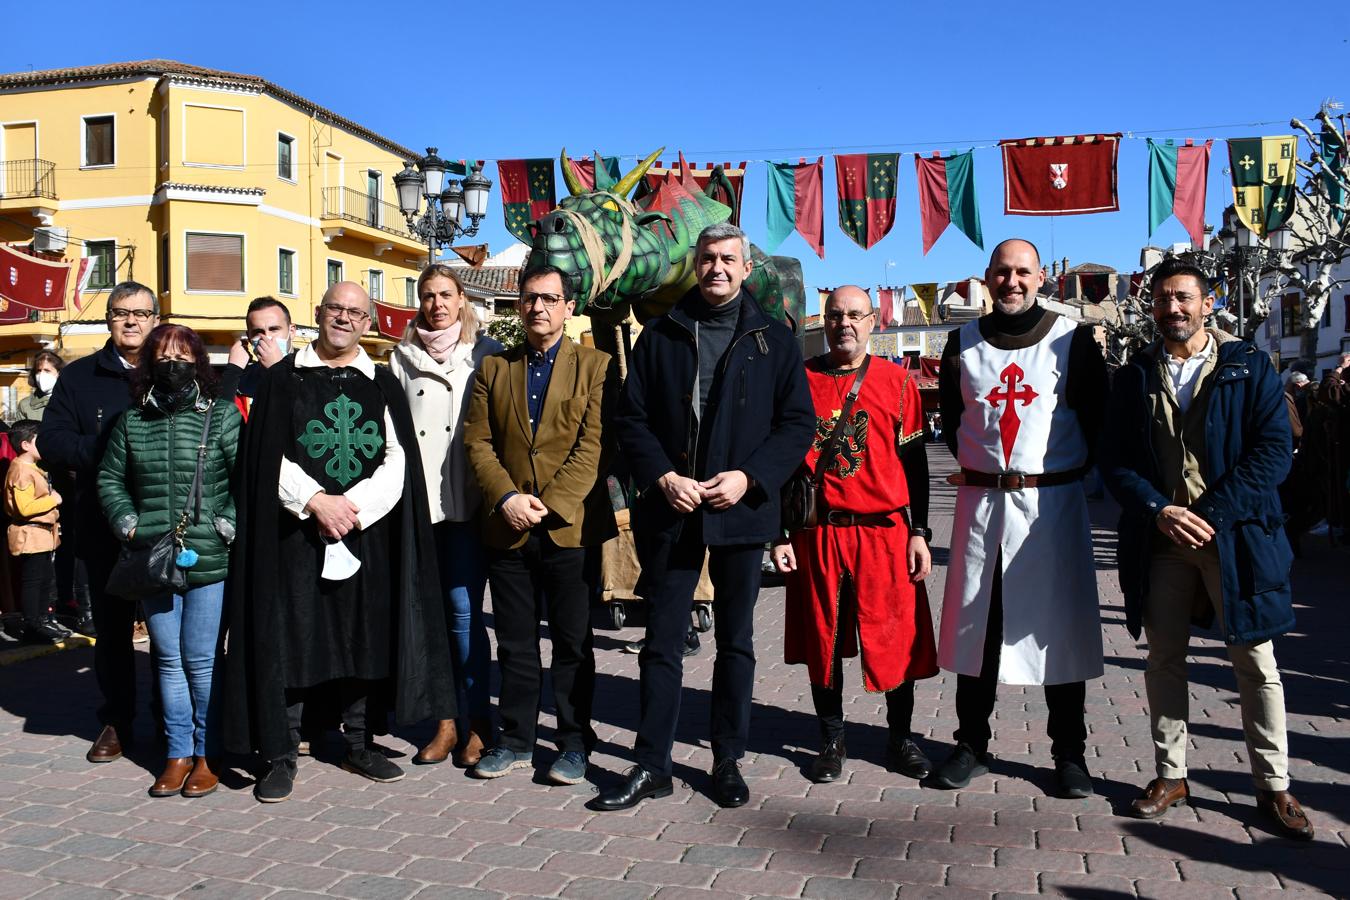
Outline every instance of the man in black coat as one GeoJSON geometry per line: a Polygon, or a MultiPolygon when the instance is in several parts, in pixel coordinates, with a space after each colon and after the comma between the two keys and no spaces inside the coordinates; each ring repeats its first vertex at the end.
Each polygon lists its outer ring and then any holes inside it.
{"type": "Polygon", "coordinates": [[[116,285],[109,294],[107,320],[110,338],[103,348],[66,366],[54,389],[38,434],[38,447],[45,464],[54,470],[74,470],[76,479],[75,497],[62,518],[77,522],[75,556],[86,565],[95,628],[99,636],[94,650],[96,679],[105,700],[98,712],[103,728],[86,756],[91,763],[106,763],[121,758],[124,746],[132,740],[132,724],[136,711],[136,685],[133,638],[136,603],[106,593],[105,587],[118,553],[118,542],[102,513],[96,485],[99,467],[111,428],[130,403],[129,377],[148,333],[159,324],[159,305],[151,289],[132,280],[116,285]]]}
{"type": "Polygon", "coordinates": [[[386,367],[376,367],[358,343],[369,324],[369,298],[358,284],[342,282],[330,287],[316,313],[320,336],[313,344],[267,368],[246,429],[238,502],[239,534],[232,560],[229,599],[229,645],[226,663],[226,744],[234,752],[258,751],[271,766],[254,787],[257,800],[276,803],[290,796],[296,770],[302,715],[315,687],[335,693],[342,708],[343,733],[348,749],[343,768],[380,783],[400,780],[404,772],[369,745],[388,707],[400,723],[455,717],[455,693],[432,689],[452,682],[435,551],[414,428],[403,389],[386,367]]]}
{"type": "Polygon", "coordinates": [[[619,440],[641,494],[631,514],[634,540],[645,583],[652,585],[646,640],[641,653],[641,716],[635,749],[636,762],[623,783],[591,801],[591,809],[616,810],[671,793],[671,753],[679,712],[684,643],[693,594],[707,552],[713,585],[716,650],[712,688],[711,736],[714,798],[725,807],[742,806],[750,796],[737,764],[747,745],[754,675],[753,613],[760,586],[764,544],[780,535],[779,491],[800,463],[815,431],[815,418],[800,349],[789,328],[770,320],[741,286],[752,267],[745,233],[727,223],[703,229],[694,253],[698,283],[669,314],[647,324],[634,350],[616,424],[619,440]]]}

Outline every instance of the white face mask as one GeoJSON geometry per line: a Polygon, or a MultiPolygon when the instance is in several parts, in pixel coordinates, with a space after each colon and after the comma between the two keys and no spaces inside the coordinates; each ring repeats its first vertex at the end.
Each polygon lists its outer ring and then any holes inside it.
{"type": "Polygon", "coordinates": [[[35,379],[37,387],[43,394],[49,393],[53,390],[58,378],[58,374],[50,371],[42,371],[35,374],[35,379]]]}
{"type": "MultiPolygon", "coordinates": [[[[288,342],[288,338],[282,337],[276,337],[274,342],[280,353],[283,357],[287,354],[289,349],[288,342]]],[[[256,355],[261,338],[252,339],[252,347],[255,355],[256,355]]]]}

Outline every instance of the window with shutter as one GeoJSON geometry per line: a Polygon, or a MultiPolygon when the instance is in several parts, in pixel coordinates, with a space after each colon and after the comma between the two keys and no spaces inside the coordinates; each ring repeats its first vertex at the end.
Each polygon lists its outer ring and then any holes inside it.
{"type": "Polygon", "coordinates": [[[83,163],[85,167],[114,165],[114,120],[111,115],[84,118],[85,141],[84,146],[85,157],[83,163]]]}
{"type": "Polygon", "coordinates": [[[243,237],[238,235],[187,233],[187,290],[192,291],[223,292],[244,292],[243,252],[243,237]]]}

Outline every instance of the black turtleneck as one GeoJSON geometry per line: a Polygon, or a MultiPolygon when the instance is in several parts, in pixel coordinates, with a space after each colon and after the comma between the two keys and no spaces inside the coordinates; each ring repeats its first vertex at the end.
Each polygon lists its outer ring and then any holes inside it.
{"type": "MultiPolygon", "coordinates": [[[[1088,446],[1088,466],[1094,460],[1102,427],[1109,381],[1102,352],[1094,337],[1092,325],[1080,325],[1072,336],[1065,387],[1066,403],[1077,415],[1088,446]]],[[[939,375],[939,393],[944,439],[953,455],[957,453],[958,426],[964,409],[957,361],[960,351],[959,328],[951,332],[943,352],[939,375]]],[[[1046,310],[1037,303],[1015,315],[995,310],[979,319],[980,332],[990,343],[1010,349],[1035,343],[1039,338],[1035,332],[1046,318],[1046,310]]]]}
{"type": "Polygon", "coordinates": [[[699,364],[699,413],[701,419],[714,382],[719,363],[731,344],[739,319],[742,295],[740,292],[725,303],[715,306],[710,305],[698,292],[686,303],[685,310],[696,323],[696,336],[699,364]]]}

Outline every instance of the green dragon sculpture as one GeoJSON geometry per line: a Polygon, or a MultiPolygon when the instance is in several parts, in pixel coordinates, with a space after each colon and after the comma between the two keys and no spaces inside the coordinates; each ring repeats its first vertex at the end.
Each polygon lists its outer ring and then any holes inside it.
{"type": "MultiPolygon", "coordinates": [[[[548,262],[569,275],[577,298],[576,312],[588,315],[596,325],[615,326],[627,319],[631,310],[640,323],[668,311],[696,282],[693,255],[697,235],[707,226],[730,220],[733,210],[699,188],[681,154],[681,179],[671,173],[659,187],[635,203],[627,198],[665,148],[655,151],[609,190],[587,191],[575,175],[565,149],[561,153],[561,167],[570,195],[532,225],[533,241],[526,268],[548,262]]],[[[793,257],[769,256],[752,244],[751,255],[754,266],[744,285],[768,315],[799,329],[804,311],[804,294],[800,262],[793,257]]],[[[614,328],[597,327],[593,330],[602,346],[614,328]]],[[[714,182],[721,174],[720,169],[713,171],[714,182]]]]}

